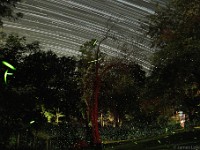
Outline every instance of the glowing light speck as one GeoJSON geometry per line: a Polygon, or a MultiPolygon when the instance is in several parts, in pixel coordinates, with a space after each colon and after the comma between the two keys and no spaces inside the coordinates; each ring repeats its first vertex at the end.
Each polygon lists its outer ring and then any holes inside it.
{"type": "Polygon", "coordinates": [[[6,72],[4,74],[4,80],[7,85],[7,75],[13,75],[13,73],[8,73],[8,70],[6,70],[6,72]]]}
{"type": "Polygon", "coordinates": [[[16,70],[16,68],[12,65],[9,63],[5,61],[2,61],[3,64],[13,70],[16,70]]]}

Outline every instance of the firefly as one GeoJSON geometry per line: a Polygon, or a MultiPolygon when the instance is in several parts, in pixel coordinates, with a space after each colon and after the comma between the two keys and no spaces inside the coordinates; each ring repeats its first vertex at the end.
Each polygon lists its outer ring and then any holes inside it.
{"type": "Polygon", "coordinates": [[[13,70],[16,70],[16,68],[12,65],[9,63],[5,61],[2,61],[3,64],[13,70]]]}
{"type": "Polygon", "coordinates": [[[96,39],[93,44],[93,46],[96,45],[97,41],[96,39]]]}
{"type": "Polygon", "coordinates": [[[4,74],[4,80],[7,85],[7,75],[13,75],[13,73],[8,73],[8,70],[6,70],[6,72],[4,74]]]}
{"type": "Polygon", "coordinates": [[[30,121],[30,124],[32,124],[36,121],[32,120],[34,121],[30,121]]]}
{"type": "MultiPolygon", "coordinates": [[[[3,64],[13,70],[16,70],[16,68],[12,65],[9,63],[5,61],[2,61],[2,65],[3,64]]],[[[7,76],[9,75],[13,75],[13,73],[8,73],[8,70],[6,70],[6,72],[4,74],[4,80],[7,85],[7,76]]]]}

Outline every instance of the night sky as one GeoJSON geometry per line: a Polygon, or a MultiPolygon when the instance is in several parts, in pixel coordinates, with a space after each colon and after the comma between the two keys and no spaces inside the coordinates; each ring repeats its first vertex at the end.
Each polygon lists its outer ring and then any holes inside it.
{"type": "Polygon", "coordinates": [[[155,3],[158,2],[163,5],[165,0],[24,0],[23,3],[18,5],[16,10],[23,13],[24,17],[15,22],[6,20],[4,20],[4,31],[9,32],[16,32],[21,35],[26,36],[29,41],[39,40],[44,50],[52,50],[58,54],[68,56],[80,54],[78,50],[83,43],[94,38],[100,40],[106,33],[110,29],[109,35],[113,36],[117,38],[117,42],[111,39],[106,40],[101,46],[102,51],[112,56],[117,56],[119,53],[119,46],[126,42],[129,48],[134,51],[132,58],[146,69],[151,68],[148,58],[155,51],[149,47],[150,39],[144,36],[140,24],[146,20],[145,16],[154,13],[155,7],[155,3]]]}

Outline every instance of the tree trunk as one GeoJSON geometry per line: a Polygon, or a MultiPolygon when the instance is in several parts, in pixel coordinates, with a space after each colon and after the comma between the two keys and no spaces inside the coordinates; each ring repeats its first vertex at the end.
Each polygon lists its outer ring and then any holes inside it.
{"type": "Polygon", "coordinates": [[[20,133],[17,133],[16,148],[17,149],[19,149],[20,139],[20,133]]]}
{"type": "Polygon", "coordinates": [[[100,150],[101,146],[101,143],[99,131],[98,124],[98,101],[100,86],[100,79],[98,75],[97,74],[94,88],[94,101],[91,113],[92,128],[92,132],[93,144],[97,149],[98,146],[100,150]]]}
{"type": "Polygon", "coordinates": [[[119,116],[116,111],[114,114],[114,119],[115,127],[119,127],[120,124],[119,120],[119,116]]]}
{"type": "Polygon", "coordinates": [[[90,126],[89,125],[89,118],[87,117],[89,117],[86,113],[86,119],[85,123],[86,129],[86,141],[88,142],[89,141],[92,146],[92,131],[90,126]]]}

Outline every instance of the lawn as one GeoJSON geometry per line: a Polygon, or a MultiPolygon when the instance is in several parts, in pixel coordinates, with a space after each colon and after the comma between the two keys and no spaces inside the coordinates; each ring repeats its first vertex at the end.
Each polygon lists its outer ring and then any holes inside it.
{"type": "Polygon", "coordinates": [[[193,130],[185,131],[187,130],[177,131],[171,134],[161,135],[160,136],[146,139],[143,139],[135,141],[130,141],[122,142],[118,141],[118,145],[117,142],[105,145],[105,150],[142,150],[146,149],[153,150],[173,150],[179,149],[186,150],[200,150],[200,129],[191,129],[193,130]]]}

